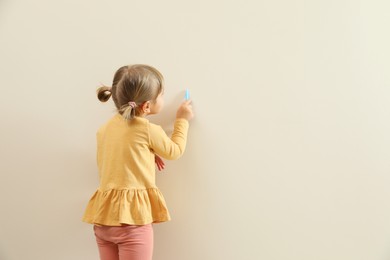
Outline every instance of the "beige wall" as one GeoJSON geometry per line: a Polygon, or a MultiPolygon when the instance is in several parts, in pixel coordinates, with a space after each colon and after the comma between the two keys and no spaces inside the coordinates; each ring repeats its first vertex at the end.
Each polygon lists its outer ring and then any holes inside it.
{"type": "Polygon", "coordinates": [[[196,115],[191,127],[187,152],[179,161],[169,162],[164,173],[158,176],[158,183],[165,196],[173,218],[171,222],[155,226],[155,260],[254,260],[384,260],[390,258],[390,137],[390,73],[389,1],[382,0],[244,1],[181,1],[177,0],[157,1],[59,1],[41,0],[35,1],[1,0],[0,7],[1,164],[0,199],[0,260],[34,259],[81,260],[98,258],[91,226],[80,221],[87,201],[97,187],[95,159],[95,130],[113,114],[113,103],[100,104],[93,93],[100,83],[110,84],[114,72],[119,66],[130,63],[144,63],[156,66],[166,76],[166,110],[153,120],[160,123],[169,131],[175,108],[181,100],[185,88],[191,89],[196,115]]]}

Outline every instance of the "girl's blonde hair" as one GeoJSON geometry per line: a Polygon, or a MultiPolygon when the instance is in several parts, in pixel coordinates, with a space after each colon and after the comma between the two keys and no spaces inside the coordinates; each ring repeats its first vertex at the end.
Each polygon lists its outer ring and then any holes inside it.
{"type": "Polygon", "coordinates": [[[137,64],[135,65],[123,66],[117,70],[114,76],[112,87],[102,86],[97,91],[97,97],[102,102],[107,102],[112,95],[112,97],[118,111],[125,119],[130,120],[137,116],[139,116],[142,112],[140,108],[146,101],[150,101],[155,102],[159,94],[162,93],[164,86],[164,80],[162,75],[156,68],[146,65],[137,64]]]}

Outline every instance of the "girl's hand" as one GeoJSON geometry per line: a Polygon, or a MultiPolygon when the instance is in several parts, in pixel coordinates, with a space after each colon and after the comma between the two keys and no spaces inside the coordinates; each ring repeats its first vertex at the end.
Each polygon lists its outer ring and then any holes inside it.
{"type": "Polygon", "coordinates": [[[157,155],[155,155],[155,162],[159,171],[163,170],[165,168],[165,164],[163,160],[157,155]]]}
{"type": "Polygon", "coordinates": [[[183,118],[189,121],[194,117],[192,109],[192,104],[191,106],[192,100],[186,100],[188,101],[184,101],[179,107],[177,111],[176,118],[183,118]]]}

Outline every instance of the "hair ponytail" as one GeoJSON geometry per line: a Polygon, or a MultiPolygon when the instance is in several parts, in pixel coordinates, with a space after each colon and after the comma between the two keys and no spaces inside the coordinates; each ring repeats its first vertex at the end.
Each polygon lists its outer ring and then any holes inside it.
{"type": "Polygon", "coordinates": [[[105,102],[109,100],[112,95],[112,89],[111,87],[103,86],[99,88],[98,88],[97,92],[97,96],[98,98],[101,102],[105,102]]]}
{"type": "Polygon", "coordinates": [[[119,109],[119,113],[123,116],[124,119],[129,120],[133,119],[136,115],[136,110],[137,104],[136,106],[135,102],[130,102],[124,105],[119,109]]]}

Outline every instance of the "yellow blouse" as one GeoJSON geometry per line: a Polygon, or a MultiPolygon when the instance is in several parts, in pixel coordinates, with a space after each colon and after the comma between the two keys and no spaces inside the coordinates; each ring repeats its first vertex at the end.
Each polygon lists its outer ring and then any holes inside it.
{"type": "Polygon", "coordinates": [[[172,136],[169,138],[161,127],[151,123],[145,118],[137,117],[130,121],[125,121],[121,115],[117,114],[97,131],[97,159],[100,181],[100,186],[88,203],[83,219],[86,223],[111,226],[119,226],[123,224],[140,225],[169,221],[170,217],[163,196],[155,184],[155,154],[167,159],[172,160],[179,158],[185,150],[189,122],[184,119],[176,119],[172,136]]]}

